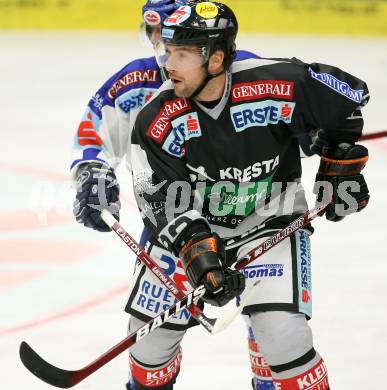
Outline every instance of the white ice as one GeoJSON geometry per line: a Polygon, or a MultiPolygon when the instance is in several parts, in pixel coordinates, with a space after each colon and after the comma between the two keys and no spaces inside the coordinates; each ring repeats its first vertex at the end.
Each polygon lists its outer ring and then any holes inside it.
{"type": "MultiPolygon", "coordinates": [[[[127,315],[122,310],[127,297],[126,288],[134,260],[125,247],[113,234],[101,234],[82,227],[71,219],[71,205],[74,194],[66,179],[73,136],[88,100],[102,82],[131,59],[151,54],[138,44],[136,35],[122,33],[40,33],[2,32],[0,36],[0,146],[0,247],[0,388],[10,390],[40,390],[52,388],[30,374],[22,365],[18,356],[18,344],[25,339],[47,360],[65,369],[78,369],[91,361],[126,336],[127,315]]],[[[371,192],[370,206],[364,211],[335,224],[319,218],[315,223],[316,232],[313,236],[314,317],[311,322],[315,345],[327,363],[332,390],[379,390],[385,387],[387,336],[386,328],[387,264],[386,196],[387,192],[387,141],[367,142],[371,158],[364,172],[371,192]]],[[[371,101],[364,111],[366,131],[386,130],[387,56],[387,39],[333,37],[241,36],[239,47],[269,57],[297,57],[304,60],[334,64],[367,81],[371,94],[371,101]]],[[[200,327],[190,330],[183,343],[183,367],[176,386],[176,390],[235,390],[250,389],[250,373],[244,324],[239,318],[224,333],[211,337],[200,327]]],[[[124,389],[127,373],[127,357],[125,353],[76,386],[80,390],[124,389]]],[[[136,237],[140,236],[141,222],[131,196],[129,175],[121,168],[119,176],[125,197],[121,223],[136,237]]],[[[312,187],[318,159],[304,160],[304,182],[311,205],[313,201],[312,187]]]]}

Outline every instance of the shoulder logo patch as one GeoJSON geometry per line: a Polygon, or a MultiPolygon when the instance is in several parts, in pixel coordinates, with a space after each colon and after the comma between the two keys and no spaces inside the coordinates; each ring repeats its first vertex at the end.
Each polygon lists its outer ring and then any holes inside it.
{"type": "Polygon", "coordinates": [[[185,154],[184,143],[190,139],[196,137],[200,137],[202,133],[197,113],[193,112],[180,117],[172,121],[172,130],[169,134],[164,143],[162,149],[173,156],[177,157],[181,157],[185,154]]]}
{"type": "Polygon", "coordinates": [[[351,100],[358,103],[361,103],[363,96],[364,90],[355,90],[350,87],[347,83],[339,80],[333,76],[327,73],[318,73],[314,72],[310,67],[309,72],[312,78],[318,81],[351,100]]]}
{"type": "Polygon", "coordinates": [[[161,143],[171,128],[171,119],[191,109],[190,103],[185,99],[178,98],[171,101],[165,102],[158,114],[155,118],[146,132],[147,136],[151,138],[158,143],[161,143]]]}

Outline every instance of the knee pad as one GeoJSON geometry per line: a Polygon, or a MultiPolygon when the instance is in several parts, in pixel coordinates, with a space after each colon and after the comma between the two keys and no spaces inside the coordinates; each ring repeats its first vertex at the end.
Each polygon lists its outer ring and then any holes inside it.
{"type": "Polygon", "coordinates": [[[260,312],[251,314],[250,320],[254,335],[261,349],[262,353],[270,367],[273,367],[299,359],[313,349],[313,342],[312,333],[304,314],[298,313],[283,312],[277,311],[268,311],[266,312],[260,312]]]}
{"type": "Polygon", "coordinates": [[[163,364],[155,366],[146,364],[137,360],[131,354],[129,359],[130,365],[130,369],[132,378],[131,383],[132,381],[131,387],[135,390],[147,390],[151,389],[164,390],[172,390],[177,376],[179,373],[182,356],[181,348],[180,347],[174,357],[163,364]]]}

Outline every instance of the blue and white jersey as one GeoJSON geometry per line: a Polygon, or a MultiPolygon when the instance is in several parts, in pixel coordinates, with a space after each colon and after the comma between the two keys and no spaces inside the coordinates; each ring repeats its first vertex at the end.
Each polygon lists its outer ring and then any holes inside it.
{"type": "MultiPolygon", "coordinates": [[[[163,82],[160,69],[154,57],[133,60],[106,81],[90,100],[74,138],[73,151],[73,161],[71,165],[71,171],[73,178],[79,165],[96,160],[115,169],[125,156],[128,168],[130,168],[130,154],[131,132],[140,109],[147,103],[163,82]]],[[[258,58],[254,53],[238,50],[236,59],[241,60],[249,58],[258,58]]]]}

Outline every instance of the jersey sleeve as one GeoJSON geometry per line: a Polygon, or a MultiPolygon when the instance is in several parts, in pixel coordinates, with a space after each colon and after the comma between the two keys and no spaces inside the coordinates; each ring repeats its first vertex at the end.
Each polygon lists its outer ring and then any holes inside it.
{"type": "Polygon", "coordinates": [[[367,103],[369,99],[369,92],[365,82],[335,67],[317,63],[313,63],[309,65],[303,64],[303,74],[301,84],[302,94],[301,103],[299,108],[301,112],[301,117],[309,129],[324,129],[328,135],[329,142],[333,145],[338,144],[343,142],[354,143],[360,138],[364,124],[362,116],[361,110],[367,103]]]}
{"type": "Polygon", "coordinates": [[[168,250],[172,250],[174,243],[178,242],[179,238],[194,221],[201,220],[207,225],[207,221],[195,207],[195,202],[186,165],[182,157],[175,157],[163,150],[162,143],[166,136],[173,131],[168,116],[165,112],[165,106],[158,106],[158,99],[155,99],[142,110],[137,118],[132,135],[132,165],[134,194],[144,223],[152,232],[153,236],[157,238],[168,250]]]}
{"type": "Polygon", "coordinates": [[[74,137],[73,148],[73,160],[71,166],[71,174],[74,179],[79,166],[86,163],[96,161],[115,169],[126,155],[127,164],[130,162],[130,137],[134,122],[140,109],[146,103],[161,84],[158,68],[155,62],[147,59],[133,61],[107,80],[91,99],[88,104],[74,137]]]}

